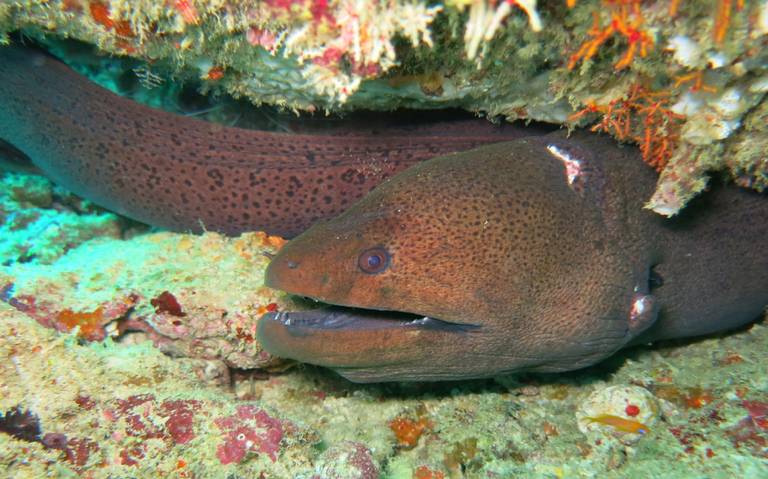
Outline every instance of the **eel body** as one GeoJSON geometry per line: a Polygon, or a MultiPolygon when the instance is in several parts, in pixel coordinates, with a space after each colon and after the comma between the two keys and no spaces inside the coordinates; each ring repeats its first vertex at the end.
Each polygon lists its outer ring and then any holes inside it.
{"type": "Polygon", "coordinates": [[[418,164],[383,184],[335,219],[317,224],[287,244],[268,266],[266,285],[336,306],[315,311],[270,313],[260,320],[258,336],[266,349],[276,355],[327,366],[353,381],[446,380],[481,377],[517,371],[566,371],[591,365],[628,345],[664,339],[703,335],[734,328],[759,318],[768,300],[768,197],[726,185],[714,187],[674,219],[663,219],[642,208],[654,187],[656,175],[643,164],[636,148],[620,147],[604,136],[555,134],[487,146],[418,164]]]}
{"type": "Polygon", "coordinates": [[[20,169],[19,150],[49,177],[74,192],[116,212],[147,223],[177,231],[219,231],[230,235],[255,229],[291,238],[319,219],[336,215],[385,179],[415,163],[442,154],[532,134],[535,130],[511,126],[500,129],[481,119],[408,131],[397,128],[369,134],[351,134],[344,130],[314,134],[278,133],[227,127],[152,109],[121,97],[90,82],[54,58],[31,49],[4,46],[0,51],[0,150],[5,164],[20,169]]]}
{"type": "Polygon", "coordinates": [[[522,138],[538,131],[508,127],[501,133],[478,123],[407,132],[397,129],[372,135],[284,134],[225,127],[150,109],[91,84],[57,60],[28,49],[0,48],[0,154],[6,164],[25,170],[24,158],[65,187],[119,213],[157,226],[184,231],[213,230],[231,234],[254,229],[291,237],[327,217],[287,245],[269,265],[266,284],[335,305],[320,311],[268,314],[259,323],[259,338],[272,353],[330,367],[355,381],[464,379],[521,370],[562,371],[591,365],[627,345],[661,339],[701,335],[736,327],[758,317],[768,301],[768,201],[760,195],[731,188],[715,188],[675,219],[665,220],[642,209],[642,199],[649,196],[656,180],[633,148],[620,148],[603,137],[580,135],[566,140],[562,134],[522,138]]]}

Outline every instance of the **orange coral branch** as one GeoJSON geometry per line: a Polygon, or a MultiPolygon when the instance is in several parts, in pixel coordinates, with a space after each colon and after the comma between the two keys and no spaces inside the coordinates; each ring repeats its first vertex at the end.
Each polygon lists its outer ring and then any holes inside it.
{"type": "Polygon", "coordinates": [[[639,50],[640,57],[645,57],[654,44],[654,40],[647,32],[640,30],[643,20],[639,3],[633,3],[631,12],[626,5],[622,4],[617,7],[609,3],[608,5],[612,8],[611,21],[604,29],[600,25],[599,12],[593,12],[593,25],[587,33],[592,38],[584,43],[577,52],[569,58],[568,69],[573,69],[578,62],[582,60],[586,61],[592,58],[603,44],[617,33],[624,37],[628,43],[628,48],[623,56],[614,66],[617,71],[630,66],[639,50]]]}
{"type": "Polygon", "coordinates": [[[685,83],[693,82],[692,86],[688,89],[693,92],[702,91],[711,93],[715,93],[717,89],[704,83],[704,72],[699,70],[683,75],[675,77],[674,87],[677,88],[685,83]]]}
{"type": "Polygon", "coordinates": [[[713,35],[714,43],[721,44],[724,40],[730,24],[734,2],[736,5],[736,10],[741,11],[744,7],[744,0],[719,0],[715,16],[713,35]]]}
{"type": "Polygon", "coordinates": [[[679,7],[680,1],[681,0],[671,0],[670,4],[669,5],[668,12],[670,17],[674,17],[677,15],[679,7]]]}
{"type": "Polygon", "coordinates": [[[624,97],[612,101],[606,105],[587,104],[585,108],[570,116],[569,121],[575,121],[590,113],[601,113],[601,119],[590,128],[593,132],[602,131],[613,135],[619,140],[636,142],[639,146],[644,161],[659,171],[665,167],[670,158],[679,135],[680,122],[684,117],[669,110],[669,92],[653,92],[635,84],[624,97]]]}

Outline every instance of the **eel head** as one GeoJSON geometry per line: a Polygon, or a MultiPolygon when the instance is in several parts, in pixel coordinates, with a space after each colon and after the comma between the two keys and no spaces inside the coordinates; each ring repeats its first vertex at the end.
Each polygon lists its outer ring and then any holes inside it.
{"type": "Polygon", "coordinates": [[[267,267],[265,285],[326,304],[315,311],[269,313],[259,320],[258,337],[264,348],[274,355],[329,367],[351,380],[361,382],[401,380],[446,380],[482,377],[517,370],[555,371],[575,368],[596,362],[617,350],[628,341],[628,318],[633,298],[632,272],[621,259],[607,252],[602,214],[591,199],[577,193],[569,184],[569,169],[546,152],[546,143],[534,139],[497,144],[420,163],[379,186],[338,217],[317,224],[284,246],[267,267]]]}

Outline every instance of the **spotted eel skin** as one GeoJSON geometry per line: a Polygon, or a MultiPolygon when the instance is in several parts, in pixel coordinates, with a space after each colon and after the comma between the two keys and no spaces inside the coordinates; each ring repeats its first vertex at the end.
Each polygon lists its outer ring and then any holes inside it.
{"type": "Polygon", "coordinates": [[[663,218],[642,207],[658,180],[635,147],[617,145],[612,138],[585,132],[559,133],[499,143],[423,162],[385,182],[337,217],[315,225],[283,247],[267,268],[265,285],[334,306],[310,311],[283,311],[265,314],[258,323],[258,341],[271,354],[329,367],[353,381],[451,380],[484,377],[519,371],[560,372],[592,365],[631,345],[665,339],[690,337],[734,329],[762,316],[768,300],[768,196],[716,183],[675,218],[663,218]]]}
{"type": "Polygon", "coordinates": [[[531,134],[524,129],[511,127],[500,133],[487,121],[477,120],[471,128],[452,128],[448,134],[388,132],[368,135],[302,134],[268,132],[228,127],[152,109],[119,96],[92,83],[56,59],[35,50],[13,46],[0,48],[0,138],[25,154],[44,174],[72,191],[118,213],[149,224],[176,231],[217,231],[231,235],[254,229],[292,238],[319,219],[335,216],[382,181],[416,163],[435,156],[531,134]]]}

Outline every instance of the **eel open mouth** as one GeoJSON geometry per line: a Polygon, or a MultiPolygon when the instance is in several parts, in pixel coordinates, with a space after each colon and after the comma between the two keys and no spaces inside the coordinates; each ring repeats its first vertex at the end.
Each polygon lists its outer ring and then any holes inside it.
{"type": "Polygon", "coordinates": [[[263,315],[260,321],[267,322],[278,322],[290,335],[303,336],[318,330],[359,330],[412,329],[462,333],[478,329],[480,325],[454,323],[434,318],[407,313],[371,310],[338,306],[329,306],[314,310],[291,312],[274,312],[263,315]]]}
{"type": "MultiPolygon", "coordinates": [[[[379,301],[375,296],[375,289],[365,288],[351,294],[342,287],[335,291],[332,285],[344,285],[348,279],[338,277],[329,281],[326,266],[341,260],[326,260],[328,253],[322,250],[330,244],[349,246],[344,242],[314,239],[314,234],[325,233],[323,223],[283,247],[270,263],[265,273],[265,286],[315,301],[310,310],[273,312],[263,315],[258,322],[257,339],[265,351],[275,356],[331,368],[353,381],[362,382],[423,378],[424,370],[433,371],[427,376],[440,377],[450,374],[451,365],[442,366],[452,358],[436,359],[439,355],[447,356],[455,349],[472,350],[488,332],[483,325],[436,318],[441,315],[435,310],[434,316],[428,311],[397,311],[408,305],[407,301],[379,301]]],[[[345,253],[335,253],[333,257],[343,257],[345,253]]]]}
{"type": "Polygon", "coordinates": [[[315,310],[288,312],[274,312],[263,315],[258,322],[258,340],[266,351],[276,356],[332,368],[347,378],[357,382],[365,382],[396,379],[411,376],[410,371],[419,371],[425,367],[430,368],[430,358],[454,345],[470,343],[481,329],[479,325],[454,323],[420,315],[328,305],[315,310]]]}

